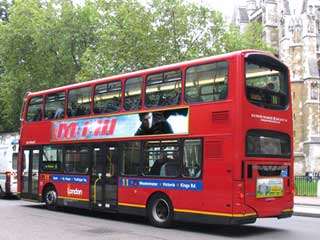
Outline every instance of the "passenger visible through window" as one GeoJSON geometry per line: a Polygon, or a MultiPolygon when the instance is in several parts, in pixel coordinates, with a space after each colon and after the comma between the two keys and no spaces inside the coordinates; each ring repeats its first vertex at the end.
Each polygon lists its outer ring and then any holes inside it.
{"type": "Polygon", "coordinates": [[[34,122],[41,121],[42,119],[42,113],[43,101],[43,97],[41,96],[39,97],[34,97],[29,101],[27,115],[27,121],[30,122],[34,122]]]}
{"type": "Polygon", "coordinates": [[[181,94],[181,70],[175,70],[173,71],[165,72],[149,75],[147,78],[146,94],[145,101],[145,106],[149,108],[155,107],[168,106],[172,106],[180,104],[181,94]]]}
{"type": "Polygon", "coordinates": [[[115,82],[111,82],[103,84],[98,85],[95,87],[94,100],[94,113],[98,114],[107,113],[117,112],[120,111],[121,101],[122,90],[121,89],[121,81],[113,81],[115,82]]]}
{"type": "Polygon", "coordinates": [[[144,174],[147,175],[157,176],[164,177],[177,177],[179,174],[179,146],[177,140],[169,140],[165,141],[149,141],[145,142],[144,149],[144,174]]]}
{"type": "Polygon", "coordinates": [[[68,117],[84,116],[89,115],[90,111],[91,95],[91,87],[85,87],[81,88],[75,89],[69,91],[68,106],[68,117]]]}
{"type": "Polygon", "coordinates": [[[49,120],[56,119],[60,119],[64,117],[65,96],[65,92],[58,92],[56,93],[50,94],[46,96],[45,111],[45,119],[49,120]]]}

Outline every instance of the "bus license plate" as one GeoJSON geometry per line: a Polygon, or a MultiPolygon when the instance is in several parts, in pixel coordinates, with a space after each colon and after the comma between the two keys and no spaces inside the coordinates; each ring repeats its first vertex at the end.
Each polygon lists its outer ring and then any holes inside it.
{"type": "Polygon", "coordinates": [[[257,178],[256,191],[256,197],[259,198],[278,197],[284,196],[282,195],[284,194],[283,187],[283,178],[257,178]]]}

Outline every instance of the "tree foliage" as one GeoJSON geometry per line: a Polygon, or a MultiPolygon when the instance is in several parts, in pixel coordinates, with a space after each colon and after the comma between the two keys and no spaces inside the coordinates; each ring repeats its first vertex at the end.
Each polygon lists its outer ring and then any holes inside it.
{"type": "Polygon", "coordinates": [[[85,1],[80,5],[76,4],[71,0],[18,0],[12,1],[0,0],[0,131],[10,131],[19,129],[19,115],[23,98],[26,92],[55,87],[77,81],[82,81],[146,68],[246,48],[255,48],[269,50],[268,46],[261,40],[262,29],[260,24],[251,24],[245,33],[240,33],[238,28],[228,25],[220,12],[183,0],[151,0],[145,3],[135,0],[107,0],[85,1]]]}

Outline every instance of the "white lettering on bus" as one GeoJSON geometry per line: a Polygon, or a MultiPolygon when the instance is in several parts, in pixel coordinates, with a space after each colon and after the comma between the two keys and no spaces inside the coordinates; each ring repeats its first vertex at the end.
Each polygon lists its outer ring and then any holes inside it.
{"type": "Polygon", "coordinates": [[[69,195],[73,195],[82,196],[83,191],[80,189],[75,188],[75,189],[68,188],[67,190],[67,194],[69,195]]]}

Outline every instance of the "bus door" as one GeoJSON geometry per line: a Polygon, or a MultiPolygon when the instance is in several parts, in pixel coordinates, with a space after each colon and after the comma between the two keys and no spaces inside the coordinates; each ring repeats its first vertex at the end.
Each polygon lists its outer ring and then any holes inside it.
{"type": "Polygon", "coordinates": [[[24,198],[34,199],[38,199],[38,193],[39,171],[39,167],[40,149],[36,148],[30,148],[26,149],[26,147],[23,151],[22,159],[21,180],[21,197],[24,198]]]}
{"type": "Polygon", "coordinates": [[[91,177],[91,202],[93,208],[106,209],[113,210],[117,209],[117,199],[118,177],[117,168],[118,148],[116,144],[111,144],[97,144],[93,146],[93,159],[91,177]]]}

